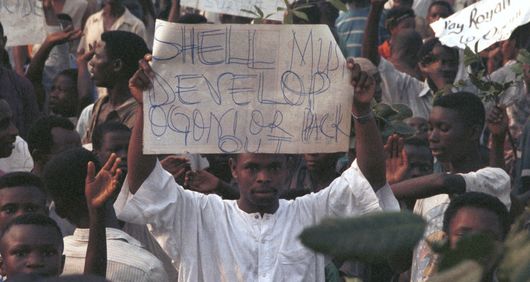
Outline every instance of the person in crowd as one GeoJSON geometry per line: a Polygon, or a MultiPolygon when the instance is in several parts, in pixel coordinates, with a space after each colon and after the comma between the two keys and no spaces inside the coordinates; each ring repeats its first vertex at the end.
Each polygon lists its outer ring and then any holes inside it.
{"type": "Polygon", "coordinates": [[[339,11],[329,2],[321,0],[314,0],[310,1],[304,0],[294,1],[291,7],[294,9],[300,8],[298,10],[303,13],[307,16],[307,20],[301,18],[294,15],[293,20],[293,24],[323,24],[327,25],[330,29],[335,39],[338,41],[338,37],[335,26],[335,23],[339,15],[339,11]]]}
{"type": "MultiPolygon", "coordinates": [[[[122,0],[103,0],[103,8],[98,12],[88,17],[85,24],[82,37],[79,46],[78,51],[88,52],[90,50],[89,46],[101,40],[101,37],[104,32],[117,30],[133,32],[142,38],[145,41],[147,37],[144,23],[136,17],[123,5],[122,0]]],[[[128,49],[122,49],[123,51],[128,49]]]]}
{"type": "Polygon", "coordinates": [[[382,79],[383,89],[383,93],[389,93],[388,96],[383,96],[383,102],[392,104],[397,103],[407,104],[413,110],[413,115],[427,119],[432,108],[432,101],[434,94],[440,91],[449,91],[454,92],[455,90],[446,88],[452,86],[455,81],[458,72],[459,64],[459,58],[458,51],[449,47],[443,45],[436,39],[429,40],[420,48],[418,56],[419,60],[419,67],[426,81],[421,81],[405,73],[400,72],[391,64],[383,58],[380,57],[376,46],[377,42],[378,32],[376,25],[382,11],[385,0],[373,0],[364,35],[363,46],[363,57],[370,59],[378,68],[382,79]]]}
{"type": "Polygon", "coordinates": [[[48,215],[47,201],[47,197],[44,185],[38,176],[35,175],[28,172],[11,172],[0,177],[0,230],[5,228],[9,221],[18,216],[31,213],[35,213],[44,215],[48,215]]]}
{"type": "Polygon", "coordinates": [[[58,74],[54,79],[50,94],[49,95],[49,109],[51,115],[56,115],[67,118],[75,125],[80,113],[79,106],[84,104],[78,100],[77,81],[77,69],[67,69],[58,74]]]}
{"type": "MultiPolygon", "coordinates": [[[[429,144],[432,154],[445,169],[446,173],[436,173],[399,182],[392,184],[392,190],[397,199],[417,199],[414,209],[414,212],[424,217],[428,223],[424,238],[415,248],[410,278],[414,281],[423,281],[432,275],[434,256],[426,241],[435,241],[441,239],[442,223],[443,214],[450,202],[450,195],[471,192],[482,192],[497,197],[509,209],[511,204],[510,193],[511,189],[509,176],[502,168],[485,166],[480,151],[479,141],[485,121],[485,110],[480,98],[473,94],[465,92],[458,92],[439,97],[435,100],[429,120],[429,144]]],[[[399,170],[396,165],[396,172],[399,170]]],[[[407,166],[406,161],[403,166],[407,166]]]]}
{"type": "MultiPolygon", "coordinates": [[[[72,236],[66,236],[64,240],[65,246],[64,253],[66,257],[64,274],[79,274],[83,272],[88,241],[90,219],[84,192],[88,162],[93,162],[95,171],[99,171],[99,162],[94,154],[82,148],[67,150],[49,161],[45,169],[43,178],[50,193],[55,203],[57,214],[72,223],[76,228],[72,236]]],[[[140,242],[121,230],[112,205],[108,204],[105,211],[107,258],[107,274],[106,278],[112,281],[168,281],[167,274],[160,260],[143,248],[140,242]]],[[[116,159],[116,154],[110,157],[116,159]]],[[[108,192],[107,196],[113,194],[108,192]]],[[[120,164],[116,163],[116,168],[120,164]]]]}
{"type": "Polygon", "coordinates": [[[11,63],[10,60],[9,55],[6,49],[7,40],[7,36],[5,36],[3,26],[0,21],[0,66],[2,66],[8,69],[12,69],[11,63]]]}
{"type": "Polygon", "coordinates": [[[427,27],[426,31],[422,36],[425,41],[429,39],[434,38],[434,32],[430,26],[431,23],[435,22],[441,18],[443,19],[451,16],[454,12],[453,7],[446,1],[441,0],[439,1],[435,1],[430,4],[427,15],[425,18],[427,22],[427,27]]]}
{"type": "Polygon", "coordinates": [[[127,155],[131,130],[123,124],[118,122],[107,122],[109,123],[104,123],[96,127],[92,136],[93,152],[101,163],[105,163],[114,152],[120,159],[120,169],[124,175],[126,175],[127,169],[127,155]]]}
{"type": "Polygon", "coordinates": [[[0,253],[2,257],[0,264],[0,271],[3,277],[15,278],[19,275],[31,275],[34,279],[59,276],[62,273],[64,260],[63,251],[64,247],[62,234],[59,228],[53,219],[41,214],[32,213],[19,216],[10,221],[4,228],[0,236],[0,253]]]}
{"type": "Polygon", "coordinates": [[[138,62],[148,50],[146,45],[142,38],[133,33],[124,31],[111,31],[101,34],[101,41],[97,44],[94,55],[88,64],[92,67],[91,73],[95,86],[104,87],[108,90],[108,95],[100,98],[95,102],[92,114],[90,125],[83,139],[83,143],[91,143],[91,139],[94,129],[100,124],[111,121],[116,121],[126,124],[129,128],[133,127],[136,104],[128,89],[128,82],[138,67],[138,62]]]}
{"type": "Polygon", "coordinates": [[[392,43],[390,47],[390,56],[388,60],[398,71],[405,73],[421,81],[425,79],[422,74],[418,65],[419,59],[418,54],[423,44],[421,37],[415,30],[409,29],[405,29],[392,38],[392,43]]]}
{"type": "MultiPolygon", "coordinates": [[[[500,244],[504,241],[510,229],[511,219],[508,211],[501,201],[494,197],[487,194],[476,192],[470,192],[457,196],[452,200],[444,214],[443,225],[443,230],[447,238],[450,249],[457,248],[459,241],[463,238],[474,235],[481,234],[488,236],[496,242],[500,244]]],[[[485,263],[485,269],[480,281],[496,281],[495,276],[495,270],[499,261],[494,257],[484,257],[480,260],[485,263]]]]}
{"type": "Polygon", "coordinates": [[[345,2],[348,8],[347,12],[340,14],[336,21],[336,30],[339,40],[338,39],[339,45],[345,57],[360,57],[362,48],[364,30],[367,23],[367,19],[370,9],[370,0],[346,0],[345,2]]]}
{"type": "Polygon", "coordinates": [[[141,68],[130,81],[131,91],[139,104],[129,150],[127,183],[122,189],[115,206],[121,219],[140,224],[151,223],[153,234],[158,235],[162,246],[173,260],[180,261],[179,280],[192,281],[199,279],[214,280],[223,277],[228,280],[237,281],[255,280],[259,278],[293,280],[323,280],[325,263],[323,257],[303,247],[296,237],[305,226],[318,222],[323,216],[360,214],[393,206],[397,204],[385,185],[384,158],[382,152],[382,143],[374,120],[370,113],[370,104],[374,94],[373,80],[350,60],[348,65],[353,77],[352,84],[356,89],[352,111],[356,118],[355,127],[360,136],[357,140],[357,161],[326,190],[290,202],[277,199],[287,177],[286,156],[270,154],[242,154],[234,156],[230,162],[232,173],[240,188],[240,198],[235,201],[224,201],[218,196],[206,196],[184,189],[174,181],[173,176],[163,170],[154,156],[142,155],[143,118],[141,93],[150,86],[150,78],[153,74],[146,59],[139,63],[141,68]],[[253,229],[254,224],[262,224],[265,229],[253,229]],[[266,247],[262,252],[254,253],[262,246],[266,247]],[[270,263],[258,264],[264,258],[270,263]],[[379,201],[374,191],[380,196],[379,201]]]}
{"type": "MultiPolygon", "coordinates": [[[[11,110],[13,120],[15,125],[18,130],[18,134],[23,138],[26,136],[32,123],[40,117],[40,113],[36,97],[33,86],[29,80],[19,75],[4,65],[0,63],[0,99],[4,100],[8,103],[11,110]]],[[[3,26],[0,29],[0,37],[3,42],[7,41],[6,37],[3,33],[3,26]]]]}
{"type": "Polygon", "coordinates": [[[415,129],[416,131],[414,134],[415,137],[423,139],[426,141],[428,140],[428,122],[425,118],[412,116],[414,117],[407,118],[405,121],[407,125],[415,129]]]}
{"type": "Polygon", "coordinates": [[[392,9],[386,14],[385,26],[390,35],[390,38],[381,44],[378,48],[379,55],[385,59],[389,59],[391,55],[391,46],[397,35],[406,30],[415,30],[415,17],[414,12],[411,8],[397,7],[392,9]]]}
{"type": "Polygon", "coordinates": [[[28,135],[28,144],[29,150],[34,161],[34,166],[32,172],[40,177],[47,162],[56,155],[71,148],[81,147],[80,137],[75,130],[74,126],[68,119],[57,116],[47,116],[49,117],[44,117],[35,122],[28,135]]]}
{"type": "Polygon", "coordinates": [[[0,98],[0,175],[14,171],[31,171],[33,168],[33,161],[30,155],[27,144],[22,138],[18,136],[19,131],[15,125],[13,114],[9,105],[5,100],[0,98]]]}

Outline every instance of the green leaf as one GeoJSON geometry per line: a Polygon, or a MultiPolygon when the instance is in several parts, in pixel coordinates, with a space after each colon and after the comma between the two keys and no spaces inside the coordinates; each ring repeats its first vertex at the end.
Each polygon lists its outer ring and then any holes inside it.
{"type": "Polygon", "coordinates": [[[464,65],[467,66],[471,65],[471,64],[480,62],[480,56],[472,51],[467,45],[464,51],[464,65]]]}
{"type": "Polygon", "coordinates": [[[243,12],[251,14],[255,16],[255,17],[259,17],[259,15],[254,11],[249,10],[245,9],[240,9],[241,12],[243,12]]]}
{"type": "Polygon", "coordinates": [[[386,119],[391,116],[399,113],[389,105],[384,103],[380,103],[373,107],[373,111],[375,112],[376,116],[386,119]]]}
{"type": "Polygon", "coordinates": [[[522,63],[525,64],[530,65],[530,52],[524,49],[520,49],[516,59],[517,61],[522,63]]]}
{"type": "Polygon", "coordinates": [[[407,105],[403,104],[392,104],[391,108],[397,112],[397,114],[396,115],[389,117],[389,119],[394,120],[403,120],[405,119],[413,116],[413,112],[412,111],[407,105]]]}
{"type": "Polygon", "coordinates": [[[523,74],[523,67],[522,63],[518,63],[520,62],[513,64],[511,67],[512,71],[517,75],[515,76],[519,76],[523,74]]]}
{"type": "Polygon", "coordinates": [[[300,18],[308,22],[309,22],[309,19],[307,15],[303,12],[298,11],[296,10],[292,10],[292,13],[299,18],[300,18]]]}
{"type": "Polygon", "coordinates": [[[277,9],[278,13],[280,11],[284,11],[287,9],[283,7],[277,7],[277,9]]]}
{"type": "Polygon", "coordinates": [[[302,243],[309,248],[321,253],[327,254],[339,259],[348,259],[359,260],[365,262],[385,262],[387,257],[390,255],[411,251],[423,235],[426,224],[422,217],[408,212],[391,212],[387,213],[375,213],[359,217],[349,218],[340,218],[324,220],[321,224],[311,227],[305,229],[300,236],[302,243]]]}
{"type": "Polygon", "coordinates": [[[346,5],[340,0],[327,0],[327,2],[328,2],[334,6],[336,8],[341,11],[345,11],[345,13],[348,9],[346,5]]]}
{"type": "Polygon", "coordinates": [[[262,18],[264,17],[264,14],[262,10],[256,5],[254,5],[254,7],[256,10],[259,16],[262,18]]]}
{"type": "Polygon", "coordinates": [[[406,124],[405,122],[401,121],[394,121],[390,123],[395,133],[398,134],[403,137],[409,137],[415,134],[416,132],[416,130],[412,127],[406,124]]]}
{"type": "Polygon", "coordinates": [[[293,22],[293,16],[291,12],[288,12],[285,16],[284,14],[284,19],[283,23],[286,24],[292,24],[293,22]]]}

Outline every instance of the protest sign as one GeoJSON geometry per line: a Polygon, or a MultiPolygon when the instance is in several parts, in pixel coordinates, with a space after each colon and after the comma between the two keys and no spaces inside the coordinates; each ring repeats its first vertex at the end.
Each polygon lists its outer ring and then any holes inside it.
{"type": "Polygon", "coordinates": [[[515,28],[530,21],[530,6],[528,0],[482,0],[460,11],[445,19],[441,19],[431,24],[432,29],[434,30],[436,35],[444,45],[465,49],[466,45],[474,51],[476,44],[478,53],[494,43],[499,41],[508,39],[512,32],[515,28]]]}
{"type": "Polygon", "coordinates": [[[282,20],[283,12],[278,12],[276,8],[280,7],[285,8],[285,4],[283,0],[181,0],[181,5],[210,12],[234,15],[248,17],[255,17],[252,15],[242,10],[256,11],[255,6],[260,8],[264,13],[266,15],[273,14],[269,19],[282,20]]]}
{"type": "Polygon", "coordinates": [[[42,43],[45,37],[45,31],[44,27],[45,21],[42,9],[42,5],[35,0],[0,0],[0,20],[4,28],[4,34],[8,37],[7,46],[15,46],[42,43]]]}
{"type": "Polygon", "coordinates": [[[152,88],[144,93],[144,153],[236,153],[249,152],[272,153],[299,153],[348,151],[353,89],[349,82],[350,76],[345,60],[328,27],[323,25],[182,25],[156,20],[152,67],[156,74],[152,88]]]}

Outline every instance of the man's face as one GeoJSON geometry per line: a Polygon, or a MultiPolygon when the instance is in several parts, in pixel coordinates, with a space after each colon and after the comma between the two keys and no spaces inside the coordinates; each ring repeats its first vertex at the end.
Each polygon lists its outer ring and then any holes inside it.
{"type": "Polygon", "coordinates": [[[443,78],[446,84],[453,84],[455,80],[458,71],[459,61],[458,57],[448,48],[439,45],[433,48],[432,54],[439,62],[439,73],[443,78]]]}
{"type": "Polygon", "coordinates": [[[12,219],[18,216],[29,213],[35,213],[47,215],[46,199],[46,195],[36,187],[30,186],[14,186],[16,187],[11,187],[0,189],[0,229],[3,229],[6,224],[12,219]]]}
{"type": "Polygon", "coordinates": [[[66,117],[75,116],[75,112],[77,100],[77,84],[68,77],[64,75],[59,75],[54,79],[52,89],[51,87],[49,106],[51,111],[62,116],[66,117]]]}
{"type": "Polygon", "coordinates": [[[433,158],[431,152],[429,148],[425,146],[417,146],[405,144],[405,150],[407,154],[407,158],[409,163],[409,166],[406,174],[406,178],[409,179],[413,178],[427,175],[432,174],[433,170],[433,158]]]}
{"type": "Polygon", "coordinates": [[[450,16],[450,12],[446,7],[437,5],[433,5],[435,6],[432,6],[430,10],[429,10],[426,18],[429,24],[434,22],[441,18],[446,18],[450,16]]]}
{"type": "Polygon", "coordinates": [[[107,161],[112,153],[114,153],[121,159],[120,168],[125,175],[127,167],[127,158],[128,148],[130,136],[130,132],[124,131],[115,131],[113,132],[108,132],[104,134],[102,140],[101,149],[96,151],[96,154],[100,162],[103,164],[107,161]]]}
{"type": "Polygon", "coordinates": [[[0,158],[5,158],[10,156],[14,147],[14,143],[18,134],[18,130],[14,124],[12,117],[12,113],[8,104],[5,100],[0,100],[0,158]]]}
{"type": "Polygon", "coordinates": [[[95,50],[95,54],[89,62],[91,76],[93,80],[95,85],[99,87],[107,87],[112,86],[114,80],[113,67],[113,60],[109,57],[105,48],[105,42],[101,41],[96,44],[95,50]]]}
{"type": "Polygon", "coordinates": [[[463,236],[467,235],[478,234],[476,233],[491,235],[494,240],[502,241],[503,235],[501,223],[498,216],[493,212],[486,209],[474,207],[461,207],[452,219],[449,225],[449,240],[451,248],[455,248],[458,242],[463,236]]]}
{"type": "Polygon", "coordinates": [[[47,277],[59,276],[62,272],[63,260],[62,251],[63,253],[62,240],[53,227],[49,226],[27,225],[16,225],[11,227],[3,237],[0,245],[2,258],[1,269],[3,276],[13,277],[19,274],[36,274],[40,276],[47,277]]]}
{"type": "Polygon", "coordinates": [[[435,106],[432,110],[430,115],[428,136],[429,144],[433,156],[442,162],[449,162],[460,159],[468,154],[466,151],[472,141],[471,134],[456,111],[451,109],[435,106]]]}
{"type": "Polygon", "coordinates": [[[240,198],[238,202],[239,206],[242,210],[250,213],[259,211],[264,212],[271,213],[275,212],[278,206],[279,195],[283,188],[287,177],[286,158],[284,155],[272,154],[239,154],[236,159],[231,159],[230,164],[233,178],[237,181],[240,191],[240,198]]]}

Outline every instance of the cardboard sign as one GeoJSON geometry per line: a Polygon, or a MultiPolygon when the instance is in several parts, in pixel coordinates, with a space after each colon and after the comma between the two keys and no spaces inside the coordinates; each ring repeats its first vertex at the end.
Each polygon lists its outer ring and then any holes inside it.
{"type": "Polygon", "coordinates": [[[181,0],[181,5],[191,7],[205,11],[217,13],[228,14],[237,16],[241,16],[253,18],[253,15],[242,11],[243,9],[252,11],[256,11],[255,6],[259,7],[263,11],[265,15],[273,14],[269,19],[282,20],[283,12],[278,12],[276,8],[280,7],[285,8],[285,4],[283,0],[181,0]]]}
{"type": "Polygon", "coordinates": [[[156,24],[152,67],[156,74],[152,89],[144,93],[144,153],[242,153],[246,152],[267,153],[304,153],[348,151],[353,87],[349,84],[350,76],[345,60],[328,27],[323,25],[181,25],[158,20],[156,24]]]}
{"type": "Polygon", "coordinates": [[[16,46],[42,43],[45,37],[46,33],[44,28],[45,22],[41,3],[36,0],[0,0],[0,21],[4,28],[4,34],[8,37],[6,46],[16,46]]]}
{"type": "Polygon", "coordinates": [[[431,24],[432,29],[434,30],[436,35],[444,45],[465,49],[466,45],[474,51],[477,44],[478,53],[496,42],[508,39],[515,28],[530,21],[530,6],[528,0],[482,0],[460,11],[445,19],[441,19],[431,24]]]}

